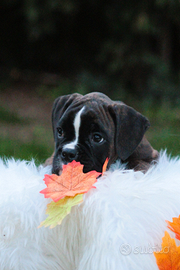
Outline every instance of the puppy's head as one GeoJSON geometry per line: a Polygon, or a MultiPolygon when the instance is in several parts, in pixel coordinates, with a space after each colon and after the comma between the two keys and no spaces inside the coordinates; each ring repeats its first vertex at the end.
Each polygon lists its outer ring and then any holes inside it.
{"type": "Polygon", "coordinates": [[[92,93],[84,96],[77,94],[68,95],[57,98],[54,103],[52,115],[52,119],[55,144],[55,151],[53,161],[53,173],[58,174],[61,170],[63,165],[75,160],[84,165],[84,172],[87,172],[91,170],[102,171],[102,167],[106,158],[109,157],[109,165],[118,158],[125,162],[132,155],[140,143],[146,130],[149,126],[149,121],[143,116],[130,107],[120,102],[114,102],[105,95],[100,93],[92,93]]]}

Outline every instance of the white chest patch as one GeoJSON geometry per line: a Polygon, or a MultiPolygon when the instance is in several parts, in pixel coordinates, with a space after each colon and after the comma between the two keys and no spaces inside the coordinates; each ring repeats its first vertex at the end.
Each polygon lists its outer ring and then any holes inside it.
{"type": "Polygon", "coordinates": [[[63,150],[68,148],[69,149],[74,149],[78,142],[79,135],[79,131],[81,124],[81,115],[85,107],[82,107],[81,109],[76,115],[74,119],[74,124],[73,122],[75,133],[75,140],[65,145],[64,144],[63,150]]]}

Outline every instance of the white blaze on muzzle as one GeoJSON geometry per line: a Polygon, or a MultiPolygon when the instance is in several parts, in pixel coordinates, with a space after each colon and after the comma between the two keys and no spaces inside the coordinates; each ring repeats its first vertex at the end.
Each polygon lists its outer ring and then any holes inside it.
{"type": "Polygon", "coordinates": [[[75,148],[78,143],[79,136],[79,132],[81,124],[81,115],[83,111],[85,108],[85,106],[81,108],[81,109],[76,115],[74,119],[74,124],[73,122],[75,133],[75,140],[63,146],[63,150],[68,149],[75,149],[75,148]]]}

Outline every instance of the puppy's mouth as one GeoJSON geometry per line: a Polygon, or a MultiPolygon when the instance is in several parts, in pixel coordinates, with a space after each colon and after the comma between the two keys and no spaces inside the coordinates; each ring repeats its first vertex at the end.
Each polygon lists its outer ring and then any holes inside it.
{"type": "Polygon", "coordinates": [[[55,156],[54,155],[52,170],[52,174],[61,175],[63,169],[63,165],[64,165],[62,161],[61,160],[59,155],[55,156]]]}
{"type": "MultiPolygon", "coordinates": [[[[54,158],[53,164],[52,173],[57,175],[61,175],[63,170],[63,165],[66,165],[71,162],[64,162],[58,157],[59,158],[54,158]]],[[[83,165],[83,172],[86,173],[92,170],[95,166],[94,162],[90,159],[89,160],[85,159],[77,159],[74,161],[79,162],[83,165]]]]}
{"type": "Polygon", "coordinates": [[[83,166],[84,164],[83,171],[85,173],[86,173],[90,171],[95,170],[99,172],[101,172],[101,166],[100,162],[98,162],[97,158],[95,158],[93,154],[91,149],[88,149],[86,148],[82,145],[78,144],[76,152],[76,158],[74,159],[68,160],[62,159],[64,158],[62,154],[63,150],[62,148],[60,149],[59,150],[54,157],[52,173],[59,175],[61,175],[63,170],[63,165],[66,165],[74,160],[77,162],[80,162],[83,166]],[[96,159],[96,163],[95,161],[96,159]]]}
{"type": "Polygon", "coordinates": [[[62,174],[63,170],[63,165],[66,165],[63,163],[62,162],[61,167],[58,171],[57,175],[61,176],[60,175],[62,174]]]}
{"type": "Polygon", "coordinates": [[[63,170],[63,168],[52,168],[52,174],[61,175],[63,170]]]}

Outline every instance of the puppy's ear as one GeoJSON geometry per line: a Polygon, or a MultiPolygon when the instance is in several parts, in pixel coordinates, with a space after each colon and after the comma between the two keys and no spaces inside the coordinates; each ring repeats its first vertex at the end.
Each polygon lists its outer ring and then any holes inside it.
{"type": "Polygon", "coordinates": [[[114,102],[113,104],[109,106],[109,110],[114,120],[115,124],[115,128],[116,132],[115,137],[115,143],[116,153],[119,158],[124,161],[132,154],[140,143],[143,137],[145,132],[150,125],[148,119],[136,111],[132,108],[120,102],[114,102]]]}
{"type": "Polygon", "coordinates": [[[79,98],[83,95],[81,95],[77,93],[74,94],[66,95],[58,97],[54,102],[52,112],[52,122],[53,132],[55,136],[55,132],[57,125],[57,124],[59,120],[62,116],[63,114],[66,110],[71,104],[74,100],[79,98]]]}

